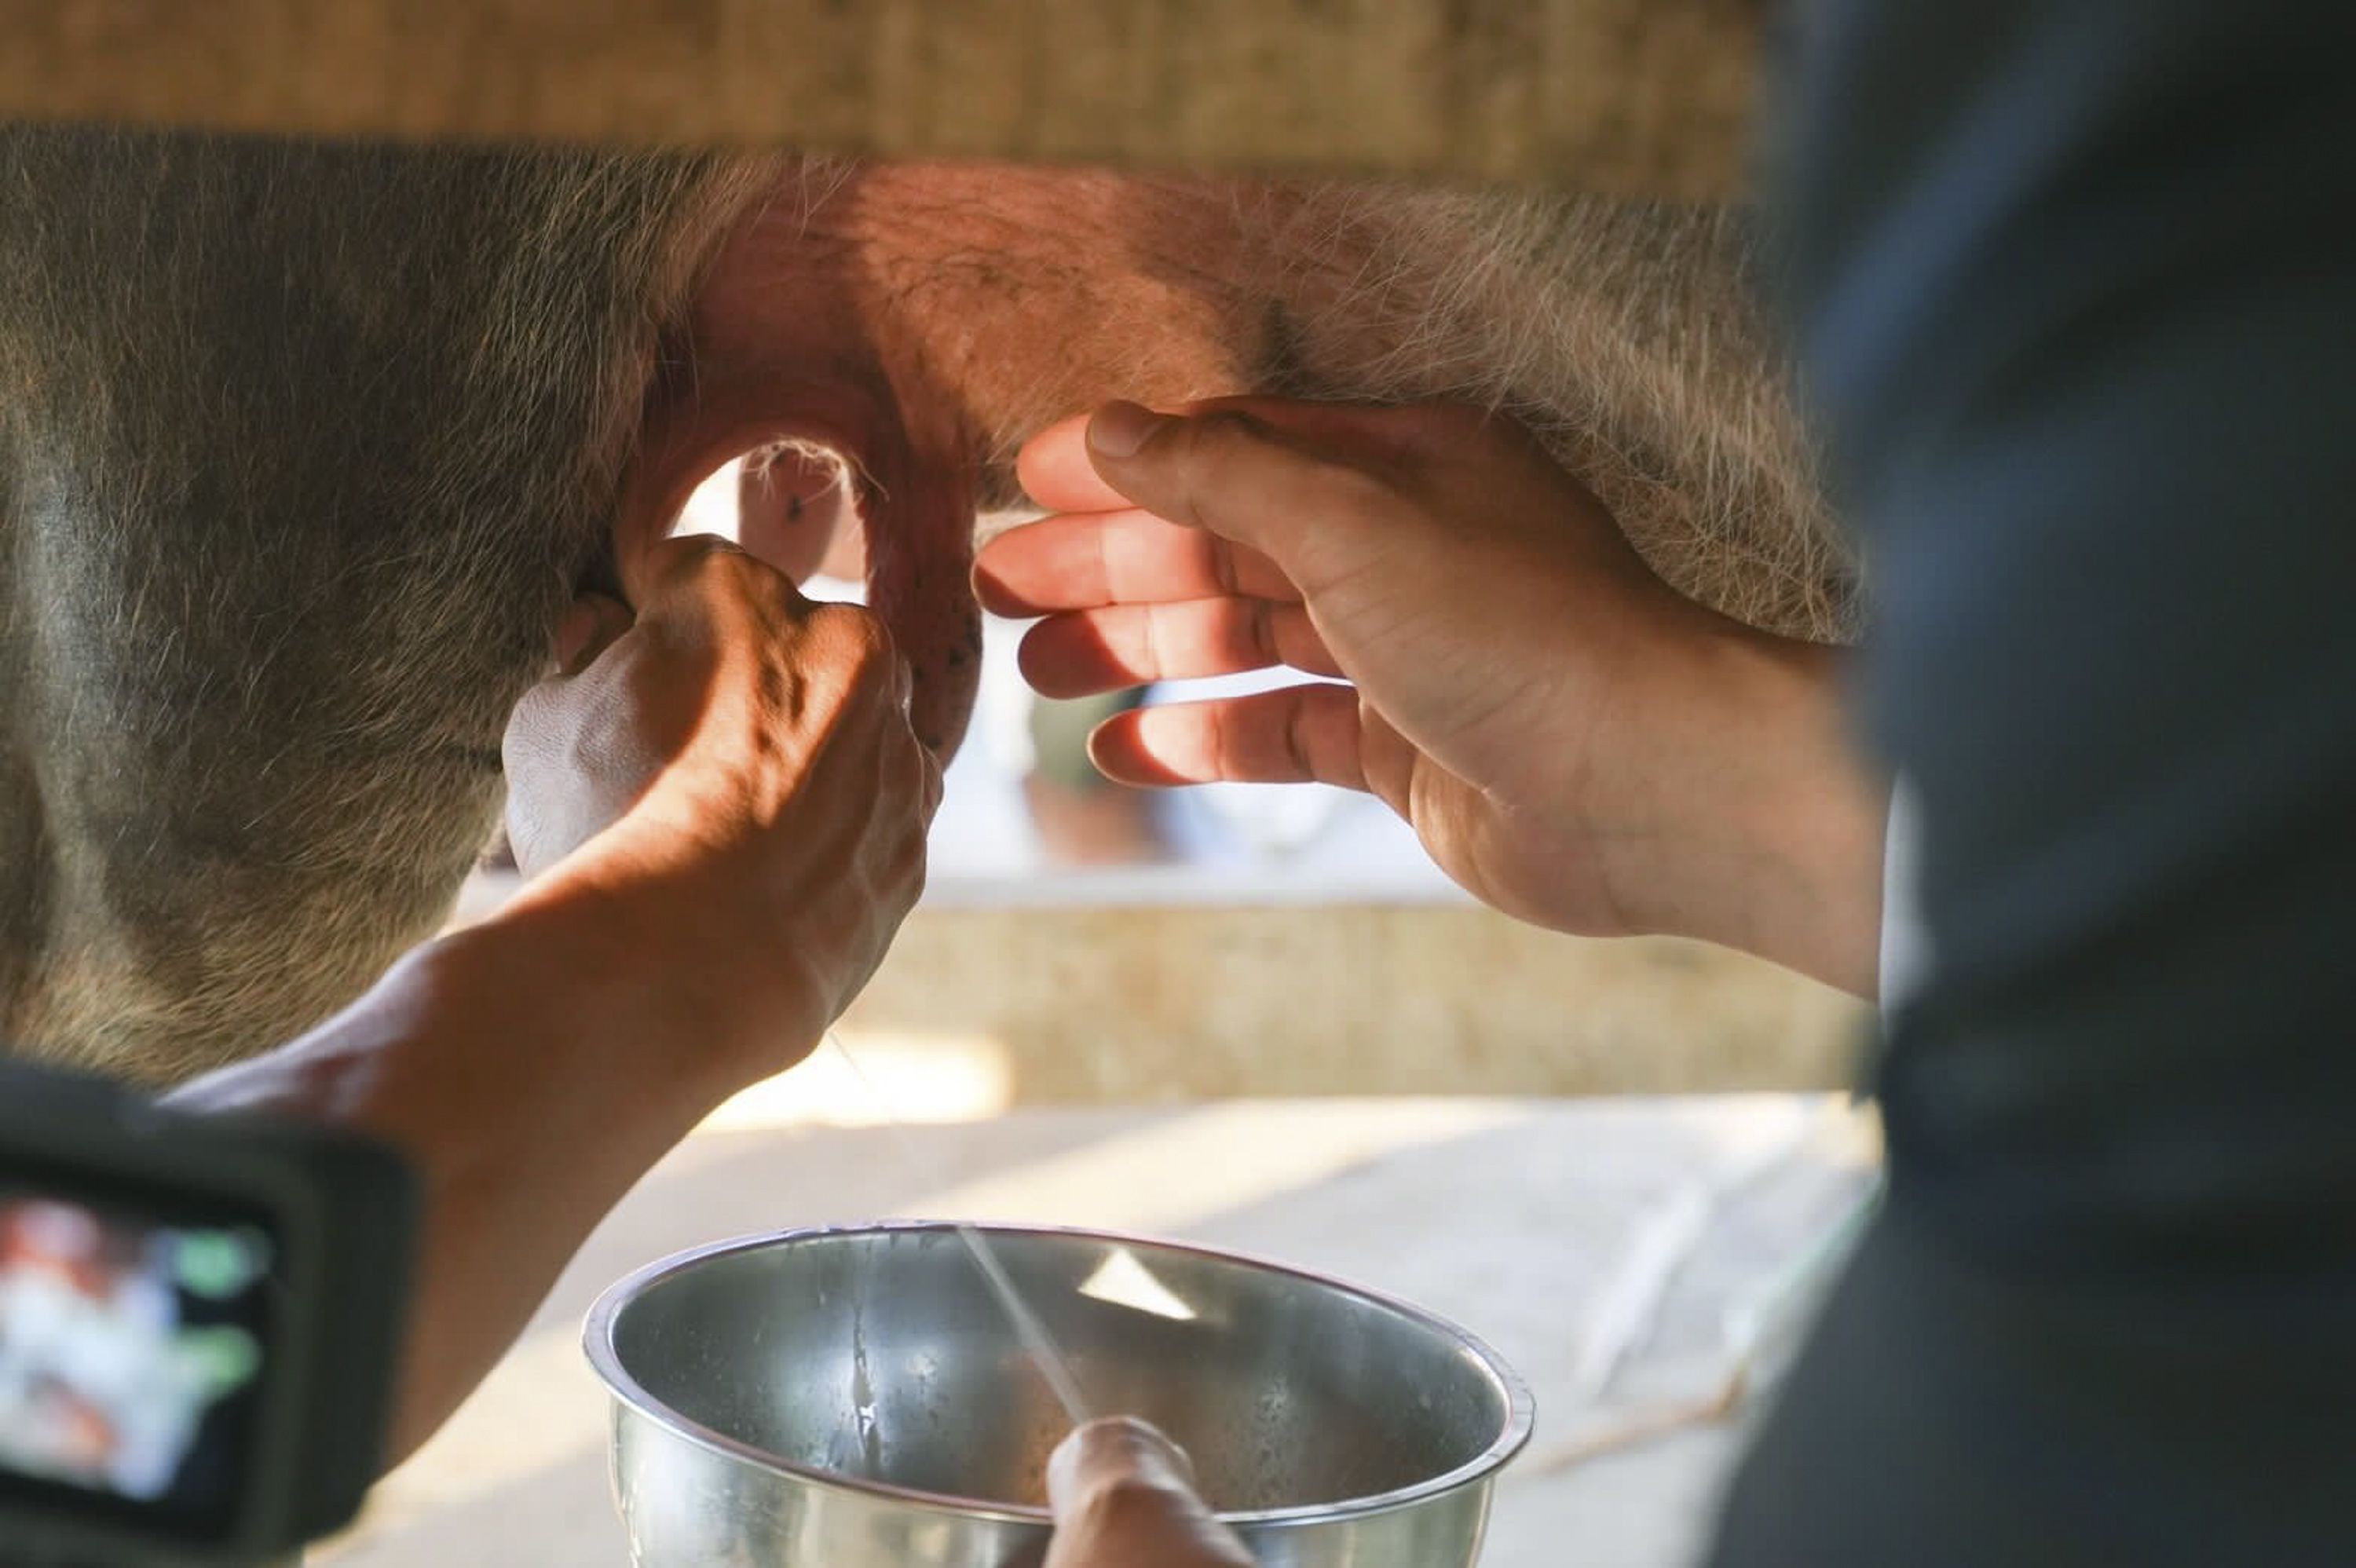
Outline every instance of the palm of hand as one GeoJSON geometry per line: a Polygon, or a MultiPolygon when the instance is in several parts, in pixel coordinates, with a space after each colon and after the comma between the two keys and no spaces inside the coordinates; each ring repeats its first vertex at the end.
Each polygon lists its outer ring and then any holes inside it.
{"type": "Polygon", "coordinates": [[[1643,729],[1616,733],[1645,685],[1717,618],[1668,592],[1637,558],[1597,502],[1516,428],[1471,411],[1344,409],[1253,402],[1251,418],[1185,421],[1186,445],[1116,467],[1120,488],[1096,471],[1076,423],[1056,427],[1025,451],[1023,474],[1034,497],[1064,513],[999,539],[984,552],[979,574],[985,600],[1001,613],[1046,616],[1025,641],[1024,670],[1042,689],[1056,695],[1278,665],[1352,681],[1130,713],[1099,731],[1093,750],[1105,772],[1133,784],[1315,780],[1372,791],[1409,820],[1440,868],[1478,897],[1518,916],[1568,930],[1607,934],[1638,928],[1614,882],[1641,854],[1654,818],[1643,729]]]}

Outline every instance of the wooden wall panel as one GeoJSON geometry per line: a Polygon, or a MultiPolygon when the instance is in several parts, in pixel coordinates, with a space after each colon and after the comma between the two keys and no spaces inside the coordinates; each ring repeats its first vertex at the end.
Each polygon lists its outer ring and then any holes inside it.
{"type": "Polygon", "coordinates": [[[992,1055],[1018,1103],[1121,1103],[1331,1094],[1585,1095],[1838,1088],[1849,1083],[1871,1014],[1854,999],[1755,958],[1687,941],[1585,941],[1545,932],[1477,907],[1347,904],[1323,907],[918,908],[904,927],[888,959],[841,1024],[855,1050],[886,1042],[965,1043],[992,1055]]]}
{"type": "Polygon", "coordinates": [[[982,155],[1219,168],[1317,168],[1699,196],[1738,188],[1755,90],[1762,0],[0,0],[0,117],[100,119],[309,133],[776,144],[898,155],[982,155]]]}

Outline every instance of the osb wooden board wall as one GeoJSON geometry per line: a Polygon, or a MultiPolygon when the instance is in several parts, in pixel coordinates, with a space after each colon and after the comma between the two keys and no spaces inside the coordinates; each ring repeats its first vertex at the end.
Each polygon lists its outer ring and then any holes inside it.
{"type": "Polygon", "coordinates": [[[1480,180],[1541,181],[1618,191],[1705,197],[1738,188],[1758,69],[1761,0],[0,0],[0,117],[114,120],[285,133],[790,144],[830,150],[1239,168],[1321,168],[1480,180]]]}
{"type": "Polygon", "coordinates": [[[842,1033],[864,1057],[889,1046],[961,1048],[988,1055],[1016,1103],[1133,1103],[1250,1095],[1650,1093],[1836,1088],[1851,1082],[1869,1013],[1854,999],[1754,958],[1675,940],[1581,941],[1525,926],[1481,908],[1343,906],[1315,909],[1172,907],[975,909],[919,908],[905,926],[891,956],[845,1019],[842,1033]]]}

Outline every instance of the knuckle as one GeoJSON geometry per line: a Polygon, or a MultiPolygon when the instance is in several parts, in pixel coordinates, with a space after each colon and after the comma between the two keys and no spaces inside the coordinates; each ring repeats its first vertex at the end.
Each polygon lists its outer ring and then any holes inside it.
{"type": "Polygon", "coordinates": [[[830,602],[814,604],[804,616],[804,628],[811,635],[840,642],[850,647],[863,645],[871,635],[871,627],[880,627],[880,621],[873,613],[858,605],[830,602]]]}
{"type": "Polygon", "coordinates": [[[873,613],[853,605],[828,604],[812,612],[801,630],[804,644],[835,674],[844,701],[855,707],[890,708],[905,701],[912,678],[907,661],[902,658],[890,627],[873,613]]]}
{"type": "Polygon", "coordinates": [[[1229,409],[1206,412],[1195,421],[1203,457],[1222,466],[1251,459],[1252,468],[1267,484],[1287,489],[1294,504],[1337,508],[1359,508],[1386,502],[1397,492],[1389,478],[1365,462],[1284,438],[1275,428],[1249,411],[1229,409]]]}
{"type": "Polygon", "coordinates": [[[1240,409],[1221,408],[1208,411],[1194,417],[1187,425],[1196,444],[1210,447],[1258,444],[1267,441],[1270,434],[1269,427],[1258,418],[1240,409]]]}
{"type": "Polygon", "coordinates": [[[722,604],[744,600],[755,592],[765,568],[729,541],[714,536],[698,535],[665,540],[652,577],[657,603],[673,609],[706,613],[722,604]]]}
{"type": "Polygon", "coordinates": [[[752,554],[725,540],[716,540],[701,559],[701,567],[707,579],[729,591],[749,595],[758,593],[782,581],[778,573],[752,554]]]}
{"type": "Polygon", "coordinates": [[[1324,512],[1350,515],[1379,514],[1390,508],[1398,498],[1399,487],[1389,475],[1362,464],[1320,455],[1304,456],[1297,479],[1301,488],[1300,504],[1324,512]]]}
{"type": "Polygon", "coordinates": [[[1183,422],[1182,442],[1176,443],[1177,476],[1183,492],[1178,520],[1201,526],[1205,520],[1205,500],[1237,472],[1258,467],[1270,448],[1266,425],[1236,409],[1219,409],[1195,415],[1183,422]]]}
{"type": "Polygon", "coordinates": [[[925,837],[921,830],[912,827],[894,864],[893,886],[896,896],[893,901],[898,910],[904,912],[921,898],[927,879],[928,855],[925,837]]]}
{"type": "Polygon", "coordinates": [[[880,617],[862,608],[848,604],[828,604],[818,609],[810,617],[810,632],[841,647],[849,662],[863,674],[884,668],[896,663],[896,643],[890,629],[880,617]]]}
{"type": "Polygon", "coordinates": [[[1180,1510],[1177,1497],[1165,1488],[1134,1476],[1119,1476],[1105,1479],[1091,1488],[1077,1509],[1073,1521],[1083,1537],[1104,1547],[1127,1547],[1132,1550],[1153,1541],[1165,1531],[1180,1510]]]}
{"type": "Polygon", "coordinates": [[[724,569],[733,558],[744,554],[733,543],[715,535],[698,534],[677,537],[665,540],[659,548],[665,568],[682,575],[696,576],[724,569]]]}
{"type": "Polygon", "coordinates": [[[1234,548],[1228,541],[1206,535],[1203,537],[1202,546],[1206,555],[1211,577],[1221,594],[1230,597],[1241,596],[1242,571],[1234,548]]]}
{"type": "Polygon", "coordinates": [[[1283,657],[1274,603],[1265,599],[1253,598],[1243,601],[1246,624],[1245,636],[1249,653],[1255,657],[1271,663],[1281,663],[1283,657]]]}
{"type": "Polygon", "coordinates": [[[1316,777],[1311,733],[1311,707],[1305,693],[1296,693],[1286,703],[1281,736],[1287,761],[1295,774],[1303,780],[1316,777]]]}

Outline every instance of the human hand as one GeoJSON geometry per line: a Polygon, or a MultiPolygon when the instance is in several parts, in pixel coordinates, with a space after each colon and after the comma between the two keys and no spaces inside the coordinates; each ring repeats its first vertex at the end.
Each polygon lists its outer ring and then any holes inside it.
{"type": "Polygon", "coordinates": [[[1650,571],[1596,500],[1512,421],[1461,407],[1371,408],[1231,399],[1166,417],[1119,403],[1044,432],[1021,455],[1024,487],[1055,516],[1001,536],[982,551],[976,573],[986,606],[1003,615],[1044,615],[1022,650],[1024,674],[1049,697],[1284,665],[1347,681],[1126,714],[1099,730],[1091,751],[1108,775],[1137,784],[1316,781],[1372,791],[1408,820],[1442,869],[1483,900],[1525,920],[1590,935],[1670,932],[1740,946],[1858,989],[1871,985],[1877,943],[1882,794],[1848,754],[1828,651],[1765,636],[1675,594],[1650,571]]]}
{"type": "Polygon", "coordinates": [[[1051,1459],[1046,1478],[1056,1529],[1044,1568],[1251,1568],[1252,1559],[1230,1532],[1218,1523],[1194,1490],[1194,1470],[1186,1456],[1153,1427],[1134,1420],[1117,1418],[1089,1423],[1066,1436],[1051,1459]]]}
{"type": "Polygon", "coordinates": [[[922,885],[926,828],[939,795],[939,773],[907,719],[908,676],[880,624],[858,608],[810,604],[781,572],[718,540],[680,539],[635,560],[638,612],[585,603],[564,632],[564,672],[527,694],[506,735],[512,839],[521,864],[540,877],[494,918],[441,936],[406,955],[359,1002],[297,1041],[187,1085],[173,1102],[183,1111],[298,1116],[340,1125],[402,1147],[419,1174],[427,1210],[390,1454],[396,1458],[432,1433],[512,1344],[583,1238],[646,1170],[728,1094],[805,1055],[874,967],[922,885]]]}
{"type": "Polygon", "coordinates": [[[652,982],[670,987],[698,1024],[754,1051],[746,1072],[778,1071],[809,1051],[871,975],[923,884],[926,829],[940,795],[940,771],[907,722],[909,675],[880,622],[858,607],[807,602],[787,576],[723,541],[700,538],[668,540],[649,550],[636,579],[645,584],[634,622],[618,606],[578,611],[602,631],[569,627],[587,656],[525,696],[506,734],[509,836],[519,867],[541,879],[525,900],[598,900],[652,982]]]}

